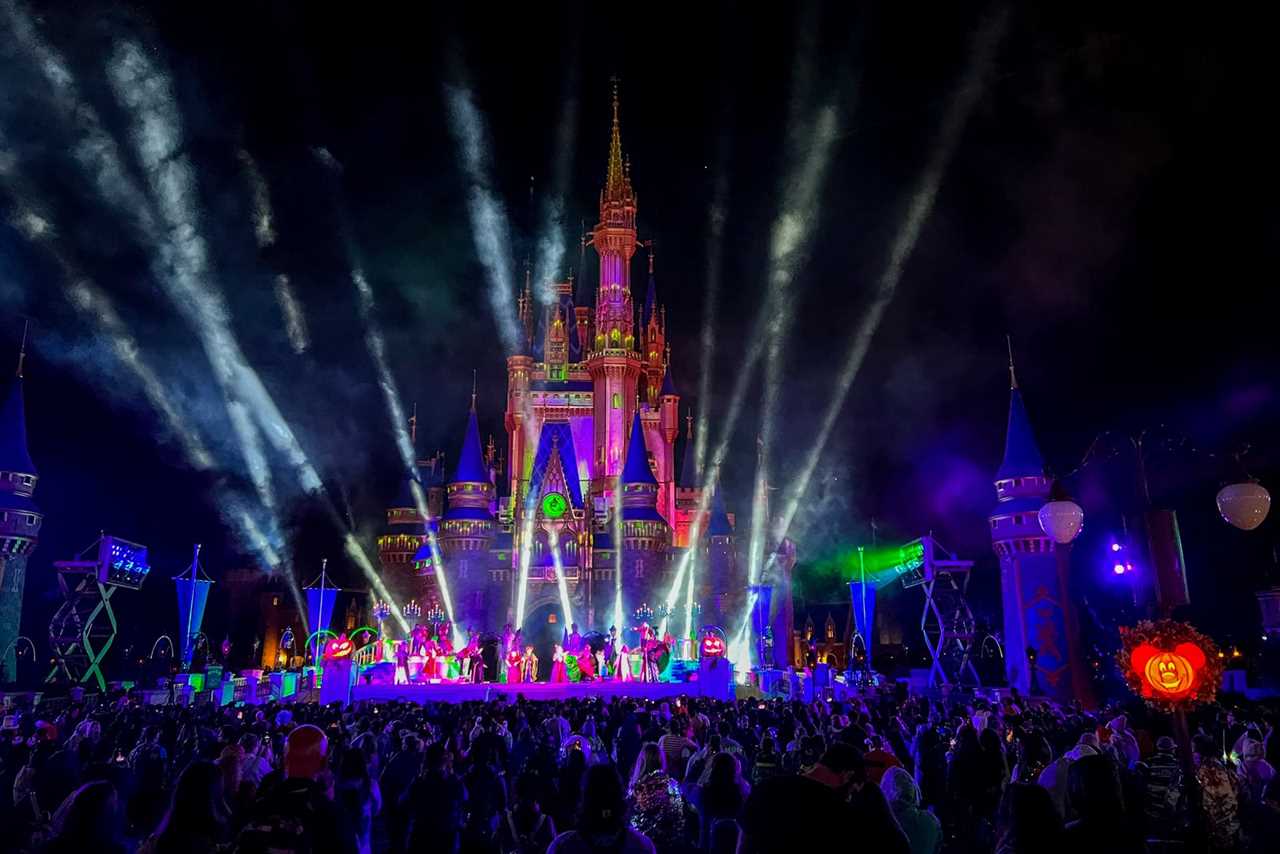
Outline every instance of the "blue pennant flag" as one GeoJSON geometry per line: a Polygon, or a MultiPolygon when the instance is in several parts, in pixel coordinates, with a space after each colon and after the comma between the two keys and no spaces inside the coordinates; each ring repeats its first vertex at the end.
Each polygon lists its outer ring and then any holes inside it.
{"type": "Polygon", "coordinates": [[[204,579],[195,579],[180,577],[173,579],[176,585],[179,623],[179,633],[181,640],[183,667],[189,667],[192,661],[195,645],[195,637],[200,632],[211,581],[204,579]]]}

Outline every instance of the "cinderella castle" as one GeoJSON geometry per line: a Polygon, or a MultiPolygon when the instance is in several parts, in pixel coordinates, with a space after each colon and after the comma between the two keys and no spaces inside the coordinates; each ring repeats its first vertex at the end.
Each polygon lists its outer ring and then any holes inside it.
{"type": "Polygon", "coordinates": [[[627,619],[639,607],[660,612],[685,552],[693,549],[694,596],[705,622],[729,617],[745,598],[745,578],[738,573],[733,522],[718,494],[704,497],[694,458],[692,415],[681,417],[680,398],[672,373],[664,307],[658,302],[652,250],[649,254],[647,289],[639,313],[632,294],[632,257],[641,246],[636,227],[637,201],[621,142],[618,98],[615,90],[606,179],[599,201],[599,220],[588,239],[600,262],[596,291],[575,293],[572,280],[554,285],[550,304],[535,302],[528,272],[517,300],[523,347],[507,356],[506,443],[481,442],[474,393],[457,461],[446,469],[441,455],[420,462],[415,477],[426,504],[425,519],[407,478],[377,545],[388,582],[435,610],[441,605],[440,562],[458,623],[489,629],[513,620],[520,594],[522,550],[529,549],[524,595],[526,624],[556,623],[561,609],[560,576],[565,584],[573,618],[584,628],[607,628],[613,618],[619,572],[627,619]]]}

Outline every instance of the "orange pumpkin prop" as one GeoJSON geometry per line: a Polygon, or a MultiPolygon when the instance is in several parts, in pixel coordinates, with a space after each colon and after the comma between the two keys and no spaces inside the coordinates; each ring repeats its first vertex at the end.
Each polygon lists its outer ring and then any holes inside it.
{"type": "Polygon", "coordinates": [[[1176,646],[1172,651],[1162,650],[1149,643],[1139,644],[1131,654],[1131,666],[1139,675],[1143,685],[1143,696],[1151,696],[1155,692],[1170,700],[1180,699],[1193,693],[1199,685],[1206,660],[1204,652],[1196,645],[1184,642],[1176,646]]]}
{"type": "Polygon", "coordinates": [[[726,650],[724,640],[716,634],[708,632],[704,637],[701,646],[701,655],[706,658],[723,656],[726,650]]]}
{"type": "Polygon", "coordinates": [[[342,658],[351,656],[354,651],[354,644],[345,634],[339,637],[330,639],[326,645],[324,655],[325,659],[331,659],[342,658]]]}

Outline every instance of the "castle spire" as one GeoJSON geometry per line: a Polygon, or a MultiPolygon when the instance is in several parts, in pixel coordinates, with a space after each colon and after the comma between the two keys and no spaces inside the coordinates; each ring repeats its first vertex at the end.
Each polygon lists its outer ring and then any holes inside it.
{"type": "Polygon", "coordinates": [[[476,411],[477,385],[477,374],[476,369],[473,368],[473,386],[471,396],[470,410],[473,415],[476,411]]]}
{"type": "Polygon", "coordinates": [[[16,373],[16,377],[20,379],[23,377],[23,371],[26,353],[26,348],[29,326],[29,319],[24,319],[24,325],[21,343],[18,358],[16,373]]]}
{"type": "Polygon", "coordinates": [[[1011,339],[1011,335],[1006,334],[1006,339],[1008,351],[1008,364],[1010,376],[1010,388],[1014,390],[1018,389],[1018,385],[1016,377],[1013,353],[1011,339]]]}
{"type": "Polygon", "coordinates": [[[625,194],[626,177],[624,171],[624,162],[620,134],[618,76],[613,76],[612,81],[612,124],[605,193],[605,200],[621,200],[625,194]]]}

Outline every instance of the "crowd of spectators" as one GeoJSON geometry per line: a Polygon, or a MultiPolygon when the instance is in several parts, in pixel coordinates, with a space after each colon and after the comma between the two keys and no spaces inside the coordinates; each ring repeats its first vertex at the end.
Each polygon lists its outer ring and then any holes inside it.
{"type": "Polygon", "coordinates": [[[346,854],[417,852],[751,852],[837,850],[921,854],[980,852],[1280,851],[1280,737],[1272,735],[1278,710],[1262,706],[1207,706],[1191,715],[1182,748],[1168,718],[1136,704],[1094,712],[1016,698],[935,700],[887,694],[855,701],[713,700],[694,698],[658,703],[633,699],[503,700],[455,704],[372,703],[343,708],[302,703],[241,707],[144,706],[125,696],[82,703],[52,703],[6,717],[0,745],[0,850],[164,854],[172,852],[332,852],[346,854]]]}

